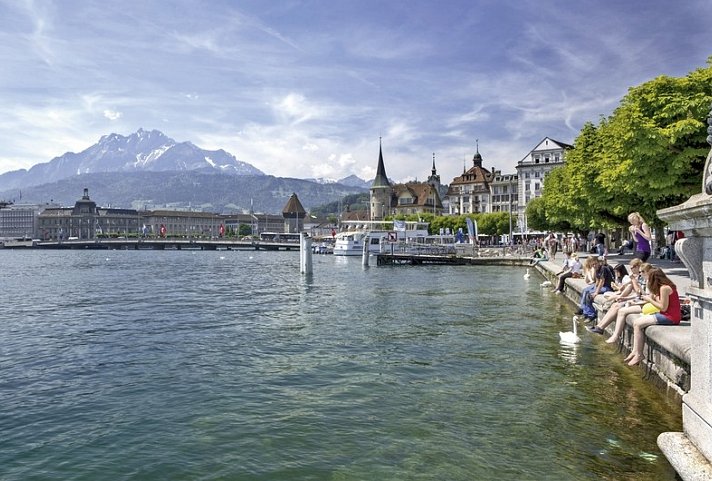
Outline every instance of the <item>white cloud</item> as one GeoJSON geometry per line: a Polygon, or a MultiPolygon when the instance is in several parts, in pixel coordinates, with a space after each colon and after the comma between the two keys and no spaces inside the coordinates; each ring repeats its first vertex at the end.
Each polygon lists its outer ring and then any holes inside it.
{"type": "Polygon", "coordinates": [[[297,93],[290,93],[279,100],[278,98],[273,104],[274,111],[278,117],[284,121],[292,124],[296,124],[317,118],[323,114],[322,109],[309,102],[304,95],[297,93]]]}
{"type": "Polygon", "coordinates": [[[470,164],[478,137],[485,166],[513,172],[517,162],[545,135],[571,143],[584,122],[611,113],[628,88],[660,74],[680,75],[704,65],[712,39],[707,2],[692,0],[677,10],[673,21],[667,14],[669,6],[660,0],[652,0],[644,11],[608,0],[573,10],[531,1],[508,5],[497,2],[453,2],[442,5],[390,3],[374,10],[347,2],[283,3],[265,2],[239,6],[218,3],[198,10],[191,1],[167,10],[156,3],[127,0],[121,6],[89,1],[77,10],[71,2],[1,2],[0,53],[7,67],[0,72],[0,137],[4,140],[0,172],[47,161],[67,151],[82,151],[110,131],[128,135],[140,127],[160,129],[178,141],[188,140],[206,149],[224,149],[270,174],[280,176],[341,178],[354,173],[367,180],[374,176],[378,157],[378,137],[382,137],[387,172],[393,180],[428,177],[433,153],[443,182],[448,182],[470,164]]]}
{"type": "Polygon", "coordinates": [[[107,109],[103,112],[106,118],[113,121],[113,120],[117,120],[122,117],[122,113],[120,112],[115,111],[107,109]]]}

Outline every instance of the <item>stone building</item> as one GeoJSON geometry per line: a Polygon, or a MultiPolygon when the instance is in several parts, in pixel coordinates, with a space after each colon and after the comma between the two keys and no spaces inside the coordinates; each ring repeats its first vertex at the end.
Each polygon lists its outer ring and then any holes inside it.
{"type": "Polygon", "coordinates": [[[516,167],[519,182],[517,196],[519,200],[518,207],[518,225],[521,232],[529,231],[525,213],[527,204],[533,199],[541,196],[546,175],[553,169],[564,165],[567,150],[573,148],[571,145],[546,137],[520,161],[516,167]]]}
{"type": "Polygon", "coordinates": [[[392,198],[393,188],[387,176],[385,169],[382,152],[382,146],[379,139],[379,156],[376,175],[370,189],[370,220],[383,220],[386,216],[391,214],[392,210],[392,198]]]}
{"type": "Polygon", "coordinates": [[[495,179],[495,173],[486,169],[482,165],[483,160],[477,144],[476,152],[472,158],[473,166],[467,170],[463,170],[463,174],[453,179],[447,192],[447,197],[449,205],[449,214],[456,215],[491,212],[491,205],[490,200],[492,185],[495,179]]]}
{"type": "Polygon", "coordinates": [[[295,193],[293,193],[288,200],[282,212],[284,220],[284,227],[283,232],[288,233],[298,233],[304,230],[304,219],[307,213],[295,193]]]}
{"type": "Polygon", "coordinates": [[[209,238],[222,236],[221,225],[224,234],[224,218],[219,214],[207,212],[179,211],[169,210],[141,211],[141,234],[145,236],[180,237],[190,238],[194,237],[209,238]]]}
{"type": "Polygon", "coordinates": [[[25,239],[38,238],[38,217],[40,212],[49,206],[34,204],[16,204],[9,202],[0,202],[0,240],[25,239]]]}
{"type": "Polygon", "coordinates": [[[49,207],[43,210],[38,216],[38,236],[43,240],[61,240],[72,238],[87,240],[96,238],[100,235],[138,235],[141,219],[138,211],[131,209],[98,208],[95,201],[90,199],[88,189],[85,188],[82,198],[76,201],[74,207],[49,207]]]}
{"type": "Polygon", "coordinates": [[[516,216],[516,232],[528,233],[528,226],[525,213],[527,204],[533,199],[541,196],[545,178],[552,169],[564,165],[566,153],[572,146],[545,136],[516,166],[516,173],[502,174],[502,172],[493,168],[489,170],[482,166],[483,161],[478,144],[472,161],[474,165],[468,170],[464,170],[462,175],[454,178],[448,189],[446,198],[449,204],[448,213],[453,215],[494,212],[510,212],[516,216]]]}
{"type": "Polygon", "coordinates": [[[519,179],[517,174],[502,174],[501,171],[492,169],[495,175],[493,180],[490,184],[491,188],[491,196],[490,200],[491,212],[512,212],[516,217],[518,210],[518,187],[519,179]]]}
{"type": "Polygon", "coordinates": [[[403,184],[391,184],[386,174],[382,152],[382,147],[379,142],[379,156],[376,175],[370,190],[370,220],[376,221],[381,220],[388,216],[417,214],[422,213],[432,213],[439,216],[444,212],[439,192],[440,186],[440,179],[436,172],[434,159],[432,173],[427,182],[410,182],[403,184]]]}

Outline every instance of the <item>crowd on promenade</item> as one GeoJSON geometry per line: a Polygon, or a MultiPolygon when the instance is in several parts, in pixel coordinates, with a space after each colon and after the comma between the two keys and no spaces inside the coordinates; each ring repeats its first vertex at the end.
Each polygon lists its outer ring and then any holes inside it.
{"type": "MultiPolygon", "coordinates": [[[[552,292],[559,294],[566,290],[566,280],[572,278],[582,278],[586,285],[581,292],[578,314],[591,324],[587,329],[598,334],[604,334],[606,327],[615,322],[613,334],[607,339],[606,343],[617,343],[621,337],[628,315],[639,314],[632,322],[633,340],[631,352],[625,360],[631,367],[643,361],[644,331],[650,325],[678,325],[683,317],[683,301],[675,284],[662,269],[648,262],[652,252],[652,232],[640,214],[636,212],[628,216],[629,226],[632,242],[633,257],[628,264],[619,263],[612,267],[608,263],[608,252],[605,246],[605,238],[596,237],[594,247],[589,250],[590,254],[582,263],[576,251],[566,247],[563,254],[564,259],[561,268],[556,274],[558,281],[552,292]],[[604,314],[600,320],[594,301],[602,302],[604,314]]],[[[532,264],[545,260],[554,260],[557,248],[545,245],[539,247],[532,258],[532,264]]]]}
{"type": "MultiPolygon", "coordinates": [[[[580,234],[573,234],[565,235],[549,232],[546,236],[530,239],[529,246],[534,252],[532,264],[542,260],[556,260],[558,252],[573,253],[582,251],[599,256],[608,256],[609,250],[606,241],[606,234],[601,231],[595,233],[591,232],[587,237],[580,234]]],[[[628,250],[633,251],[635,255],[646,261],[653,255],[652,243],[653,237],[651,229],[639,213],[635,212],[628,215],[629,226],[628,230],[629,234],[626,238],[621,240],[616,252],[620,255],[624,255],[628,250]]],[[[685,235],[680,231],[668,230],[663,243],[659,241],[659,246],[655,255],[662,259],[677,260],[674,248],[675,242],[685,235]]],[[[617,244],[620,240],[615,238],[615,232],[610,241],[617,244]]]]}

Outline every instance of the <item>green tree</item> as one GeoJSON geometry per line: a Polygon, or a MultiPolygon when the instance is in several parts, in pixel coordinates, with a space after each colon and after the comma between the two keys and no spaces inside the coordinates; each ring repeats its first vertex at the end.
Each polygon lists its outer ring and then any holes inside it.
{"type": "Polygon", "coordinates": [[[544,196],[532,199],[526,206],[526,213],[528,226],[533,230],[542,231],[549,231],[550,226],[547,220],[544,205],[546,199],[544,196]]]}
{"type": "MultiPolygon", "coordinates": [[[[684,201],[691,195],[700,191],[701,176],[708,147],[706,140],[706,119],[712,99],[712,56],[707,67],[696,70],[681,78],[661,76],[631,89],[610,117],[601,119],[597,126],[586,123],[567,155],[566,165],[551,172],[546,180],[543,193],[543,215],[549,228],[568,226],[582,230],[625,225],[628,213],[638,211],[653,225],[660,225],[655,211],[684,201]]],[[[536,223],[541,221],[540,205],[531,209],[537,216],[536,223]]]]}
{"type": "Polygon", "coordinates": [[[240,223],[238,232],[239,236],[247,236],[252,234],[252,227],[248,224],[241,224],[240,223]]]}

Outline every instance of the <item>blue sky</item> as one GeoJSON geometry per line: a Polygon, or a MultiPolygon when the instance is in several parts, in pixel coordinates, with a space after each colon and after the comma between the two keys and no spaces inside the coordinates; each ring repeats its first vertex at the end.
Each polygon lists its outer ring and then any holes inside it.
{"type": "Polygon", "coordinates": [[[629,88],[661,75],[680,76],[705,65],[712,52],[712,0],[622,0],[560,1],[535,0],[351,1],[344,0],[146,1],[12,1],[0,0],[0,173],[48,161],[68,151],[80,152],[111,132],[128,135],[141,128],[160,130],[177,141],[190,141],[206,150],[222,148],[269,174],[279,176],[340,178],[353,174],[368,180],[375,174],[380,136],[388,175],[394,180],[425,179],[430,173],[433,152],[443,183],[462,173],[464,161],[469,169],[477,138],[485,166],[513,173],[517,162],[545,136],[572,144],[583,123],[611,113],[629,88]]]}

